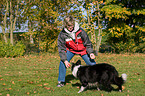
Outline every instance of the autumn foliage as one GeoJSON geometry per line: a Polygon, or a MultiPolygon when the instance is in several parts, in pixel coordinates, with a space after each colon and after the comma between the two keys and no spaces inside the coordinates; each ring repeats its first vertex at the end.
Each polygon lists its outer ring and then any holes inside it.
{"type": "MultiPolygon", "coordinates": [[[[145,11],[144,7],[145,1],[137,0],[96,0],[72,0],[74,1],[68,0],[17,0],[13,1],[9,0],[2,0],[0,6],[0,11],[1,9],[0,16],[0,25],[3,30],[3,34],[1,34],[1,40],[5,42],[11,41],[13,37],[12,32],[15,28],[17,29],[22,27],[21,24],[28,24],[28,31],[22,35],[24,39],[26,46],[30,46],[32,42],[34,47],[43,52],[49,51],[53,52],[57,50],[57,37],[62,28],[62,23],[64,16],[69,14],[74,16],[77,20],[79,22],[80,26],[84,28],[87,33],[88,33],[95,48],[99,48],[103,44],[110,45],[114,52],[145,52],[145,29],[144,25],[145,19],[145,11]],[[8,8],[10,3],[12,4],[12,8],[8,8]],[[15,19],[9,19],[13,17],[15,19]],[[9,38],[10,31],[11,34],[9,38]]],[[[14,45],[17,43],[14,37],[14,45]]],[[[30,47],[25,47],[28,48],[30,47]]]]}

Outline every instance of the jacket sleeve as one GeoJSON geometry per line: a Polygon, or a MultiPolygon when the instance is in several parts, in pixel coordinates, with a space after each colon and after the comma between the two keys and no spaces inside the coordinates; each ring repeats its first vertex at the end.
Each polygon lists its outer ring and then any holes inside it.
{"type": "Polygon", "coordinates": [[[66,51],[65,40],[62,35],[60,31],[60,33],[58,37],[58,49],[61,61],[65,62],[63,61],[67,60],[66,51]]]}
{"type": "Polygon", "coordinates": [[[89,38],[86,32],[81,28],[82,32],[82,37],[84,46],[85,46],[88,54],[94,53],[93,52],[93,47],[92,43],[89,38]]]}

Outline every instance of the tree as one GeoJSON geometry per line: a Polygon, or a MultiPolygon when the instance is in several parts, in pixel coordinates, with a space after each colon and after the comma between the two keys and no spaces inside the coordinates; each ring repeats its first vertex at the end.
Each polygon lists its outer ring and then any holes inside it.
{"type": "MultiPolygon", "coordinates": [[[[6,44],[8,42],[6,36],[6,28],[7,24],[6,26],[7,22],[6,23],[7,19],[7,16],[9,7],[8,0],[4,1],[6,2],[2,1],[1,3],[2,4],[6,7],[4,8],[1,7],[1,18],[2,16],[1,20],[1,24],[2,28],[3,38],[6,44]],[[3,14],[5,8],[6,10],[5,11],[5,15],[3,15],[4,13],[3,14]]],[[[1,5],[1,6],[2,6],[3,5],[1,5]]]]}
{"type": "Polygon", "coordinates": [[[12,45],[14,45],[13,36],[13,31],[15,30],[15,26],[17,18],[19,7],[19,1],[21,0],[17,0],[17,1],[13,3],[17,3],[13,5],[13,4],[12,0],[10,0],[10,41],[12,45]],[[16,5],[16,6],[15,7],[15,5],[16,5]],[[13,8],[14,8],[14,9],[13,10],[13,8]]]}
{"type": "Polygon", "coordinates": [[[145,8],[144,10],[145,5],[145,1],[137,0],[106,0],[106,2],[104,2],[104,6],[101,10],[103,14],[103,18],[105,22],[106,30],[107,36],[108,34],[107,42],[114,47],[115,51],[118,52],[124,51],[127,52],[143,52],[145,43],[145,32],[144,28],[145,16],[145,8]]]}
{"type": "Polygon", "coordinates": [[[7,1],[2,1],[3,6],[4,4],[3,8],[0,9],[4,10],[2,14],[6,14],[4,15],[2,15],[2,26],[4,41],[7,43],[8,42],[6,36],[6,32],[8,28],[10,30],[8,30],[10,33],[10,41],[12,45],[14,44],[13,39],[13,32],[15,29],[16,22],[19,9],[19,4],[20,0],[15,1],[9,0],[5,0],[7,1]]]}
{"type": "Polygon", "coordinates": [[[95,2],[96,4],[95,3],[96,7],[97,10],[93,11],[94,13],[95,15],[96,13],[96,17],[94,17],[98,19],[96,20],[94,18],[94,21],[99,21],[96,23],[96,26],[98,26],[98,35],[94,37],[97,39],[96,44],[96,48],[95,48],[98,52],[101,44],[102,36],[102,29],[103,27],[101,23],[102,23],[102,20],[100,10],[100,4],[104,3],[103,2],[102,0],[100,2],[98,1],[95,2]]]}
{"type": "MultiPolygon", "coordinates": [[[[101,31],[102,33],[101,29],[102,27],[100,26],[102,26],[100,22],[99,20],[102,19],[100,17],[100,15],[98,15],[100,11],[97,10],[99,10],[99,6],[98,6],[100,2],[99,2],[95,0],[90,1],[90,0],[85,0],[73,2],[75,5],[73,8],[73,10],[71,10],[71,13],[76,16],[76,17],[79,21],[80,25],[83,27],[90,36],[91,41],[93,44],[94,49],[96,56],[98,51],[99,51],[99,47],[101,42],[101,31]],[[97,33],[96,27],[98,26],[99,31],[97,33]],[[83,15],[84,12],[86,12],[86,15],[83,15]],[[99,19],[97,23],[97,20],[96,19],[99,19]],[[98,14],[94,14],[94,12],[96,13],[98,14]]],[[[102,0],[98,0],[100,1],[102,0]]]]}
{"type": "Polygon", "coordinates": [[[25,20],[28,20],[29,28],[29,32],[25,34],[34,38],[36,39],[34,40],[37,47],[44,51],[47,51],[52,48],[53,45],[51,44],[55,44],[55,48],[52,49],[55,49],[56,47],[56,39],[60,30],[59,30],[61,25],[62,27],[62,22],[59,20],[69,13],[66,12],[68,11],[70,7],[69,6],[71,1],[69,0],[65,1],[67,0],[35,0],[35,2],[31,0],[25,0],[24,5],[25,3],[24,11],[22,15],[25,16],[25,20]]]}

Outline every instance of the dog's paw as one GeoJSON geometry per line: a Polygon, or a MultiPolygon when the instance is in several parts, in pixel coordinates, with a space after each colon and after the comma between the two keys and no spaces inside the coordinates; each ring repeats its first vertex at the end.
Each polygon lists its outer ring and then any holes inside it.
{"type": "Polygon", "coordinates": [[[81,88],[78,93],[80,93],[85,90],[86,87],[81,86],[81,88]]]}
{"type": "Polygon", "coordinates": [[[77,93],[81,93],[82,91],[81,90],[77,93]]]}
{"type": "Polygon", "coordinates": [[[119,90],[119,92],[122,92],[122,90],[119,90]]]}
{"type": "Polygon", "coordinates": [[[101,89],[97,88],[98,91],[101,91],[99,90],[101,89]]]}

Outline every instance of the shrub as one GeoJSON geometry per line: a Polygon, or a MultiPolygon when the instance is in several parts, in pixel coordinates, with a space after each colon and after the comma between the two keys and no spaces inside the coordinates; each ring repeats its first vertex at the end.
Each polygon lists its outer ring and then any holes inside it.
{"type": "Polygon", "coordinates": [[[1,41],[0,42],[0,57],[16,57],[24,55],[24,53],[26,48],[24,44],[20,41],[17,42],[14,46],[10,43],[5,43],[1,41]]]}

